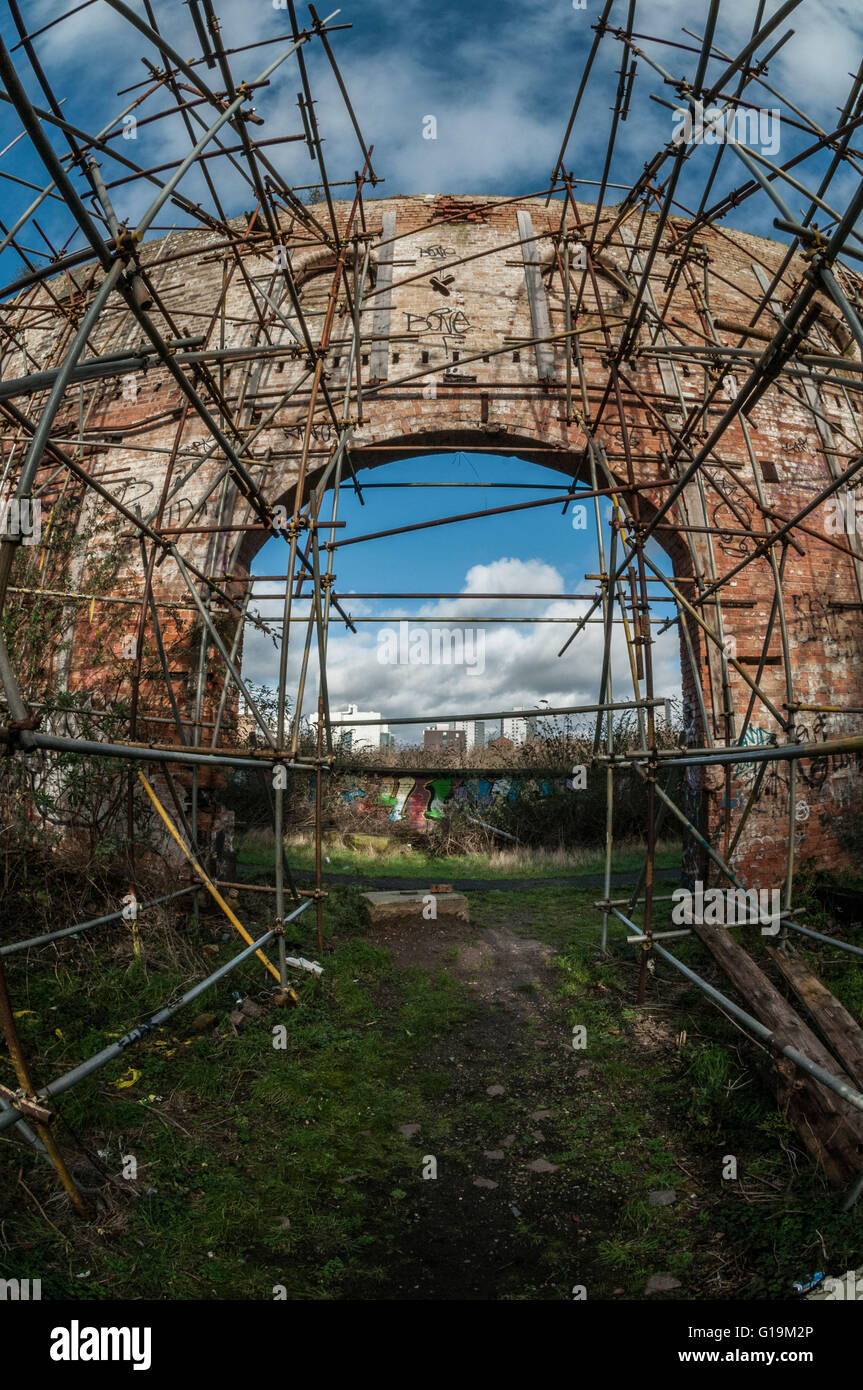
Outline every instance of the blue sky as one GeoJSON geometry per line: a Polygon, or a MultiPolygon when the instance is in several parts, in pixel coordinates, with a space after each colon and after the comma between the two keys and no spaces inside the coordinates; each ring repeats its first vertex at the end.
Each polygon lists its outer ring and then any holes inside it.
{"type": "MultiPolygon", "coordinates": [[[[548,183],[601,4],[596,0],[577,11],[570,0],[475,0],[471,3],[369,0],[360,5],[346,1],[334,23],[354,26],[331,37],[367,141],[374,143],[380,195],[424,192],[508,194],[535,192],[548,183]],[[423,117],[436,116],[437,140],[423,139],[423,117]]],[[[158,61],[157,52],[102,0],[94,1],[33,41],[67,120],[90,132],[111,121],[136,94],[118,96],[118,91],[148,77],[140,57],[158,61]]],[[[863,9],[851,0],[804,0],[766,45],[791,28],[795,34],[771,63],[767,80],[788,94],[825,129],[834,119],[861,56],[863,9]]],[[[621,128],[611,179],[628,184],[672,134],[672,113],[650,98],[671,93],[641,59],[628,120],[621,128]]],[[[566,158],[577,178],[598,180],[601,172],[622,46],[605,38],[566,158]]],[[[304,47],[331,179],[352,179],[359,151],[331,73],[318,44],[304,47]]],[[[690,48],[696,43],[682,28],[702,32],[709,0],[641,0],[635,8],[635,34],[667,37],[690,48]]],[[[216,6],[227,47],[288,33],[287,13],[267,0],[220,0],[216,6]]],[[[298,129],[296,63],[290,57],[256,99],[260,139],[298,129]]],[[[139,129],[137,141],[115,140],[116,148],[144,166],[185,154],[189,141],[178,116],[139,129]]],[[[733,54],[749,39],[757,7],[751,0],[723,0],[716,37],[717,46],[733,54]]],[[[199,50],[187,6],[176,0],[153,0],[160,27],[182,55],[199,50]]],[[[303,144],[293,144],[273,156],[290,184],[314,183],[320,177],[303,144]]],[[[728,216],[728,224],[772,234],[773,208],[762,194],[728,216]]],[[[26,139],[2,155],[4,170],[42,186],[44,175],[26,139]]],[[[697,150],[679,186],[683,202],[697,203],[714,151],[697,150]]],[[[253,80],[281,50],[280,42],[230,59],[235,79],[253,80]]],[[[23,0],[22,12],[31,32],[75,6],[70,0],[23,0]]],[[[695,53],[637,41],[675,76],[694,76],[695,53]]],[[[63,207],[49,202],[39,219],[53,243],[63,244],[73,227],[63,207]]],[[[219,186],[228,212],[238,213],[248,205],[248,189],[225,170],[219,186]]],[[[115,194],[120,219],[138,217],[151,194],[127,185],[115,194]]],[[[743,180],[739,162],[727,153],[713,195],[743,180]]],[[[24,188],[7,186],[3,218],[6,224],[32,197],[24,188]]],[[[782,126],[780,159],[796,153],[809,140],[787,123],[782,126]]],[[[0,113],[0,149],[20,134],[18,119],[7,106],[0,113]]],[[[841,171],[830,191],[842,208],[857,180],[841,171]]],[[[199,173],[193,171],[182,187],[194,201],[209,199],[199,173]]],[[[32,100],[45,103],[20,48],[21,74],[32,100]]],[[[4,6],[0,30],[10,48],[19,38],[4,6]]],[[[753,82],[746,94],[772,108],[777,99],[753,82]]],[[[144,115],[172,103],[160,92],[138,110],[144,115]]],[[[629,4],[618,0],[611,13],[611,26],[624,24],[629,4]]],[[[7,280],[23,267],[12,253],[2,259],[7,280]]],[[[204,78],[218,88],[218,71],[202,68],[204,78]]],[[[106,154],[103,170],[107,179],[117,170],[106,154]]],[[[806,164],[813,180],[825,162],[806,164]]],[[[62,135],[51,133],[55,149],[65,150],[62,135]]],[[[300,25],[308,21],[306,6],[297,4],[300,25]]],[[[707,75],[717,77],[722,65],[714,60],[707,75]]],[[[29,239],[36,252],[44,246],[36,234],[29,239]]],[[[173,208],[164,225],[184,217],[173,208]]],[[[132,8],[143,16],[141,0],[132,0],[132,8]]],[[[801,199],[791,191],[789,200],[795,209],[801,199]]],[[[765,17],[779,8],[770,0],[765,17]]]]}
{"type": "MultiPolygon", "coordinates": [[[[354,637],[334,620],[330,636],[328,675],[332,708],[352,704],[387,715],[467,713],[532,707],[543,697],[553,706],[593,703],[598,697],[602,649],[602,625],[592,623],[561,659],[557,654],[572,629],[572,619],[588,611],[590,600],[565,601],[545,595],[596,593],[597,585],[583,576],[598,571],[598,558],[592,505],[588,503],[588,530],[573,529],[571,509],[564,515],[559,504],[347,546],[336,555],[336,589],[352,617],[435,618],[433,626],[456,628],[450,618],[545,616],[568,621],[509,625],[464,623],[464,627],[482,629],[483,669],[475,673],[465,666],[393,667],[379,661],[379,633],[394,624],[362,623],[354,637]],[[535,593],[544,597],[526,601],[499,599],[412,601],[350,599],[351,592],[535,593]]],[[[363,507],[351,489],[343,488],[338,516],[348,524],[338,537],[366,534],[438,518],[566,494],[569,480],[553,471],[518,459],[463,453],[406,460],[359,473],[361,483],[437,481],[459,483],[519,483],[520,487],[367,488],[363,507]]],[[[654,653],[657,695],[678,698],[680,682],[679,647],[675,629],[657,637],[654,653]]],[[[270,683],[277,652],[270,637],[249,628],[245,642],[244,669],[255,682],[270,683]]],[[[612,667],[616,700],[632,699],[632,684],[622,636],[616,631],[612,667]]],[[[276,575],[284,565],[285,542],[273,538],[260,549],[252,567],[257,575],[276,575]]],[[[281,615],[281,600],[257,599],[255,610],[267,618],[281,615]]],[[[664,573],[672,573],[667,557],[653,544],[648,552],[664,573]]],[[[278,585],[260,580],[255,593],[274,593],[278,585]]],[[[672,606],[656,603],[654,613],[667,616],[672,606]]],[[[296,678],[298,657],[290,661],[289,675],[296,678]]],[[[304,709],[314,709],[315,684],[304,709]]],[[[400,735],[409,741],[418,731],[411,728],[400,735]]]]}

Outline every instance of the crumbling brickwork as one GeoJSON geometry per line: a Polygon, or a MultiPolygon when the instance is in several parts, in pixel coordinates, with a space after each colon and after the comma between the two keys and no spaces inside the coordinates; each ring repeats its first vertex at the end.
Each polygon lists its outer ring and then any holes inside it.
{"type": "MultiPolygon", "coordinates": [[[[351,273],[352,299],[339,287],[324,374],[333,401],[341,402],[349,365],[353,311],[360,308],[362,405],[348,447],[357,470],[443,446],[515,456],[561,470],[562,488],[590,478],[584,412],[636,526],[648,523],[691,455],[678,448],[689,413],[718,379],[722,385],[687,447],[696,450],[727,409],[748,370],[745,354],[730,373],[708,354],[711,341],[758,344],[740,334],[785,254],[780,244],[716,225],[703,228],[683,269],[668,239],[650,268],[648,299],[661,308],[667,332],[641,327],[613,384],[609,368],[652,226],[647,216],[637,239],[625,223],[589,272],[572,277],[571,331],[579,345],[567,365],[567,305],[560,271],[562,200],[426,196],[366,201],[366,231],[355,241],[358,270],[369,252],[365,283],[351,273]],[[686,361],[660,351],[676,345],[704,351],[686,361]]],[[[691,604],[681,654],[688,742],[701,747],[735,742],[754,700],[744,742],[818,742],[857,732],[863,700],[860,563],[852,554],[857,538],[831,533],[822,505],[782,544],[763,550],[724,584],[722,578],[752,554],[762,535],[802,509],[860,443],[860,416],[841,387],[784,373],[747,415],[734,419],[657,534],[672,561],[677,592],[691,604]],[[700,592],[719,582],[715,600],[700,592]]],[[[245,448],[244,459],[272,502],[292,511],[314,359],[303,347],[276,271],[279,251],[250,224],[238,259],[215,232],[185,231],[144,247],[143,262],[178,339],[201,339],[199,365],[247,433],[277,413],[245,448]]],[[[164,368],[154,362],[131,378],[71,388],[58,435],[74,440],[88,474],[155,529],[180,542],[184,560],[204,574],[241,580],[268,532],[224,473],[225,459],[164,368]]],[[[766,886],[783,880],[790,833],[796,861],[841,864],[861,801],[856,753],[770,765],[731,861],[744,880],[766,886]]],[[[178,703],[192,726],[197,639],[190,637],[195,604],[170,556],[154,571],[154,596],[162,608],[162,638],[178,703]]],[[[758,767],[742,761],[731,768],[689,769],[689,806],[712,841],[727,850],[758,767]]],[[[120,534],[125,539],[112,593],[141,593],[142,564],[132,531],[92,492],[83,503],[79,525],[96,523],[96,537],[70,565],[67,588],[87,595],[92,564],[120,534]]],[[[138,608],[78,607],[63,611],[79,636],[62,676],[69,690],[100,689],[104,668],[92,661],[95,637],[108,630],[115,658],[139,619],[138,608]]],[[[284,221],[284,240],[308,320],[320,332],[337,260],[335,249],[310,244],[302,225],[284,221]]],[[[139,736],[166,738],[172,717],[151,623],[145,624],[139,736]]],[[[308,442],[305,496],[323,475],[339,432],[330,411],[317,408],[308,442]]],[[[59,311],[50,307],[27,314],[23,341],[35,361],[49,360],[59,311]]],[[[136,328],[112,301],[99,327],[99,352],[136,347],[136,328]]],[[[821,300],[809,332],[825,354],[849,353],[849,335],[821,300]]],[[[593,208],[577,203],[567,222],[572,263],[579,270],[579,232],[592,222],[593,208]]],[[[198,714],[206,726],[218,705],[222,681],[213,676],[198,714]]],[[[229,644],[237,619],[217,600],[212,610],[229,644]]],[[[781,316],[787,295],[779,286],[772,311],[781,316]]],[[[12,354],[6,375],[26,370],[12,354]]],[[[335,207],[345,225],[350,204],[335,207]]]]}

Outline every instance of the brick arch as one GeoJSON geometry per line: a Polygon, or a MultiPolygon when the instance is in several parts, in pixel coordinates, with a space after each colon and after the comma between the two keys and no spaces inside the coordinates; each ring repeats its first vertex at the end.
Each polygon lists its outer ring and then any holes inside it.
{"type": "MultiPolygon", "coordinates": [[[[370,441],[362,456],[362,470],[371,470],[399,460],[423,459],[427,470],[430,446],[443,446],[452,451],[494,449],[495,456],[520,460],[525,465],[525,480],[529,479],[532,464],[552,469],[561,473],[561,496],[570,491],[570,485],[587,479],[585,437],[559,428],[555,434],[552,420],[546,422],[546,430],[493,432],[481,427],[466,428],[462,409],[427,409],[423,402],[425,427],[408,435],[389,435],[387,420],[381,419],[375,428],[364,428],[363,439],[370,441]],[[574,441],[577,448],[566,448],[574,441]]],[[[707,678],[707,649],[696,625],[690,622],[688,645],[680,634],[679,656],[684,707],[692,712],[689,726],[692,743],[703,745],[704,728],[699,702],[695,699],[695,688],[707,678]]],[[[694,576],[693,558],[678,531],[663,536],[661,545],[676,579],[694,576]]],[[[710,833],[709,809],[702,805],[703,775],[693,773],[684,793],[686,814],[702,833],[710,833]]],[[[249,574],[254,557],[269,538],[248,537],[240,555],[243,575],[249,574]]],[[[685,862],[692,873],[704,860],[695,841],[686,836],[685,862]]],[[[296,499],[295,483],[274,500],[292,513],[296,499]]],[[[307,500],[324,473],[323,465],[309,473],[303,500],[307,500]]],[[[651,494],[643,494],[642,509],[643,520],[648,523],[656,509],[651,494]]],[[[542,509],[525,513],[526,523],[543,515],[542,509]]],[[[634,697],[628,684],[618,698],[628,700],[634,697]]],[[[615,480],[622,484],[626,480],[617,470],[615,480]]],[[[580,494],[573,489],[571,495],[575,501],[580,494]]],[[[561,524],[569,524],[568,516],[561,524]]]]}
{"type": "MultiPolygon", "coordinates": [[[[544,255],[556,242],[565,209],[562,201],[416,197],[368,201],[360,252],[369,247],[370,274],[362,302],[364,352],[362,417],[353,418],[348,446],[357,468],[417,454],[435,444],[534,458],[572,478],[588,477],[580,379],[573,364],[569,398],[559,296],[550,295],[544,255]]],[[[831,477],[831,448],[807,401],[771,386],[748,416],[748,439],[738,418],[708,464],[683,492],[686,528],[659,534],[680,580],[727,575],[762,522],[753,498],[760,490],[774,518],[794,514],[831,477]]],[[[591,421],[614,478],[639,489],[643,519],[650,519],[682,467],[674,461],[675,440],[696,391],[690,379],[652,351],[662,340],[642,331],[622,365],[623,431],[608,362],[617,329],[602,322],[628,313],[627,272],[655,225],[646,214],[641,244],[622,225],[596,259],[599,284],[621,290],[621,315],[596,302],[589,285],[576,320],[591,421]]],[[[163,368],[154,363],[141,373],[135,400],[125,400],[120,382],[87,387],[87,427],[104,442],[83,457],[114,495],[152,519],[161,498],[168,458],[179,449],[160,524],[177,528],[208,498],[197,523],[243,528],[256,520],[244,497],[218,479],[225,461],[218,453],[202,463],[211,440],[163,368]]],[[[784,579],[784,645],[777,621],[759,683],[777,710],[784,711],[787,650],[792,700],[809,705],[863,707],[859,565],[818,538],[819,513],[787,552],[784,579]]],[[[266,311],[263,330],[250,310],[248,281],[232,270],[225,293],[225,347],[238,355],[213,369],[246,434],[275,407],[275,417],[255,438],[249,457],[269,501],[291,503],[297,487],[311,365],[284,325],[284,298],[266,311]],[[241,356],[252,346],[262,354],[247,365],[241,356]]],[[[220,332],[213,313],[230,259],[215,234],[191,230],[142,248],[148,277],[183,334],[220,332]]],[[[786,248],[766,239],[713,226],[698,229],[696,251],[711,278],[710,310],[715,319],[740,324],[762,291],[758,271],[769,280],[782,264],[786,248]]],[[[795,793],[804,805],[795,856],[840,863],[843,820],[860,801],[860,776],[852,758],[802,770],[795,793]]],[[[725,742],[729,720],[739,723],[750,703],[750,688],[739,675],[725,676],[714,645],[692,621],[694,739],[725,742]]],[[[747,672],[756,673],[775,591],[769,565],[757,559],[721,592],[722,607],[706,606],[705,619],[735,638],[747,672]]],[[[781,879],[792,789],[778,768],[773,790],[751,814],[735,860],[741,873],[764,884],[781,879]]],[[[680,221],[655,259],[649,290],[686,345],[703,347],[706,325],[696,277],[678,274],[673,241],[686,227],[680,221]]],[[[256,543],[250,533],[191,531],[181,541],[184,557],[204,574],[247,565],[256,543]]],[[[69,567],[69,587],[87,594],[91,574],[123,534],[123,523],[91,497],[81,506],[78,527],[91,523],[92,539],[69,567]]],[[[61,630],[77,639],[60,684],[74,693],[101,682],[86,609],[71,621],[68,607],[60,614],[61,630]]],[[[4,376],[25,376],[29,362],[43,358],[57,330],[50,312],[28,308],[18,345],[9,341],[4,376]]],[[[197,639],[187,612],[177,609],[165,630],[180,695],[188,711],[197,639]]],[[[344,391],[349,304],[341,292],[323,370],[334,407],[344,391]]],[[[284,224],[300,287],[317,285],[334,260],[330,249],[306,252],[301,229],[284,224]]],[[[332,447],[333,416],[318,401],[303,496],[321,476],[332,447]]],[[[266,286],[273,271],[273,248],[254,238],[243,251],[243,271],[266,286]]],[[[830,737],[857,732],[853,716],[839,713],[799,720],[804,735],[830,737]]],[[[855,437],[856,415],[832,391],[814,404],[846,436],[855,437]]],[[[167,560],[153,573],[156,596],[168,604],[189,597],[167,560]]],[[[727,789],[724,776],[709,773],[706,827],[717,835],[727,789]]],[[[137,548],[123,544],[114,577],[119,590],[141,583],[137,548]]],[[[79,399],[72,389],[56,423],[59,437],[75,438],[79,399]]],[[[731,784],[732,828],[752,777],[739,765],[731,784]]],[[[567,212],[570,235],[592,225],[593,207],[574,203],[567,212]]],[[[781,726],[755,701],[757,737],[771,738],[781,726]]],[[[116,349],[109,311],[92,346],[105,353],[116,349]]],[[[781,305],[805,269],[797,257],[777,298],[781,305]]],[[[123,623],[103,624],[109,654],[119,649],[123,623]]],[[[714,424],[735,389],[731,382],[707,421],[714,424]]],[[[152,630],[146,628],[148,669],[157,669],[152,630]]],[[[334,212],[346,228],[351,207],[340,202],[334,212]]],[[[220,698],[216,678],[207,692],[208,707],[220,698]]],[[[153,687],[153,698],[165,719],[168,705],[153,687]]],[[[610,229],[615,212],[604,212],[600,231],[610,229]]]]}

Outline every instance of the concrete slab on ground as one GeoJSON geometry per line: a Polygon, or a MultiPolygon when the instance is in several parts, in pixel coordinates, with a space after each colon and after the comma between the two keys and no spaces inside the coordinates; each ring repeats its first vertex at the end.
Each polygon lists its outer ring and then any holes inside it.
{"type": "Polygon", "coordinates": [[[443,918],[456,918],[465,922],[470,922],[467,896],[456,893],[444,893],[432,894],[430,890],[411,890],[367,892],[361,895],[364,902],[369,920],[372,924],[388,922],[416,914],[418,924],[443,918]],[[430,911],[432,898],[434,903],[434,916],[430,911]]]}

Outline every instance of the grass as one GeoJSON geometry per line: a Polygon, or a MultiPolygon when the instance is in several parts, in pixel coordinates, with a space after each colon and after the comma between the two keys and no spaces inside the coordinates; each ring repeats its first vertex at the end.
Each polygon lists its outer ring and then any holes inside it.
{"type": "MultiPolygon", "coordinates": [[[[604,851],[594,847],[576,847],[570,850],[503,849],[490,855],[470,854],[441,857],[428,852],[423,843],[423,837],[378,851],[353,848],[340,836],[325,840],[323,865],[325,873],[346,872],[356,875],[413,878],[431,876],[447,881],[462,878],[554,878],[603,873],[604,851]]],[[[273,862],[273,840],[271,832],[248,831],[238,846],[238,865],[241,872],[271,867],[273,862]]],[[[308,837],[293,836],[287,842],[287,856],[292,869],[314,870],[314,849],[308,837]]],[[[637,873],[644,860],[643,846],[615,847],[613,872],[637,873]]],[[[680,863],[681,852],[679,843],[659,842],[655,864],[660,868],[676,868],[680,863]]]]}
{"type": "MultiPolygon", "coordinates": [[[[366,1249],[369,1202],[362,1185],[404,1169],[407,1144],[397,1127],[424,1104],[423,1078],[410,1076],[410,1060],[463,1019],[467,1006],[448,975],[395,978],[389,953],[359,936],[327,956],[326,983],[306,989],[301,1010],[268,1014],[245,1030],[196,1034],[188,1016],[68,1094],[59,1135],[85,1185],[103,1186],[101,1177],[76,1154],[75,1134],[113,1180],[95,1226],[47,1226],[38,1208],[55,1206],[50,1179],[35,1156],[8,1141],[0,1143],[0,1163],[6,1170],[5,1221],[15,1214],[15,1235],[0,1263],[2,1277],[42,1277],[45,1298],[269,1298],[280,1284],[291,1298],[329,1298],[366,1249]],[[124,1189],[121,1157],[135,1157],[139,1179],[124,1189]],[[272,1022],[287,1024],[287,1048],[273,1048],[272,1022]],[[27,1187],[15,1186],[18,1168],[27,1187]]],[[[181,982],[167,970],[131,980],[116,966],[82,982],[71,970],[29,972],[28,1014],[20,1018],[31,1055],[41,1037],[40,1073],[55,1074],[104,1043],[98,1020],[129,1021],[170,995],[181,982]],[[50,1037],[53,1017],[62,1019],[61,1036],[50,1037]]],[[[209,994],[205,1002],[225,1025],[234,989],[259,995],[259,972],[249,968],[209,994]]],[[[340,911],[353,924],[357,906],[349,896],[330,915],[330,932],[340,911]]],[[[19,1001],[23,980],[12,985],[19,1001]]]]}
{"type": "MultiPolygon", "coordinates": [[[[591,1299],[640,1298],[651,1273],[671,1273],[687,1298],[787,1298],[793,1280],[819,1267],[838,1274],[861,1263],[861,1215],[841,1213],[841,1199],[813,1167],[756,1074],[763,1056],[668,964],[658,960],[646,1011],[634,1002],[636,950],[612,924],[610,957],[599,956],[596,889],[547,885],[472,894],[469,939],[446,946],[438,969],[397,967],[389,950],[363,927],[357,890],[335,889],[325,908],[325,976],[301,982],[301,1009],[272,1010],[259,966],[247,965],[179,1017],[62,1099],[56,1134],[80,1181],[100,1204],[90,1224],[72,1219],[44,1162],[6,1134],[0,1137],[0,1277],[42,1278],[44,1298],[272,1299],[277,1289],[293,1300],[401,1298],[437,1279],[437,1297],[458,1296],[458,1279],[478,1278],[486,1296],[506,1300],[569,1299],[572,1285],[586,1282],[591,1299]],[[479,1003],[458,970],[460,952],[490,928],[541,941],[553,950],[553,972],[516,996],[524,1015],[479,1003]],[[521,1187],[480,1194],[473,1185],[477,1156],[514,1135],[506,1160],[521,1187]],[[524,1165],[537,1154],[532,1113],[547,1104],[541,1152],[558,1170],[549,1178],[524,1180],[524,1165]],[[235,992],[258,1001],[266,1012],[241,1029],[230,1024],[235,992]],[[439,1181],[422,1182],[418,1165],[425,1154],[440,1157],[439,1181]],[[215,1028],[195,1024],[196,1007],[216,1015],[215,1028]],[[274,1047],[273,1026],[285,1024],[286,1047],[274,1047]],[[572,1048],[573,1028],[586,1029],[586,1048],[572,1048]],[[418,1142],[400,1132],[404,1124],[422,1125],[418,1142]],[[668,1206],[650,1202],[657,1190],[676,1195],[668,1206]],[[505,1087],[500,1097],[486,1094],[490,1076],[505,1087]],[[736,1159],[738,1178],[723,1177],[729,1155],[736,1159]],[[131,1156],[138,1165],[134,1181],[122,1177],[131,1156]]],[[[10,989],[24,1045],[40,1080],[59,1074],[237,951],[220,918],[145,927],[146,966],[134,965],[122,926],[8,961],[10,989]]],[[[803,950],[857,1017],[863,1004],[855,961],[803,950]]],[[[674,942],[674,952],[723,988],[699,942],[674,942]]],[[[240,896],[240,915],[250,929],[264,926],[259,895],[240,896]]],[[[297,923],[296,946],[306,955],[317,955],[308,914],[297,923]]],[[[12,1077],[4,1057],[0,1080],[12,1077]]]]}
{"type": "MultiPolygon", "coordinates": [[[[840,1197],[805,1156],[799,1140],[758,1078],[759,1053],[669,965],[659,961],[650,987],[651,1013],[662,1027],[658,1044],[645,1046],[638,1024],[643,1013],[632,1006],[636,948],[622,945],[623,928],[611,925],[612,960],[599,957],[593,891],[547,888],[484,894],[472,916],[474,927],[508,925],[517,932],[546,941],[559,951],[560,998],[568,1004],[567,1022],[586,1028],[591,1080],[579,1111],[571,1117],[564,1149],[550,1158],[575,1162],[596,1190],[607,1180],[617,1192],[617,1216],[599,1240],[594,1285],[605,1298],[617,1287],[638,1298],[650,1273],[660,1270],[680,1279],[686,1297],[788,1298],[792,1281],[825,1265],[844,1271],[860,1264],[863,1247],[863,1212],[842,1213],[840,1197]],[[650,1206],[649,1193],[674,1190],[678,1199],[669,1206],[650,1206]],[[723,1179],[729,1155],[736,1160],[737,1179],[723,1179]]],[[[823,952],[801,952],[859,1020],[860,970],[847,955],[824,968],[823,952]]],[[[697,941],[674,942],[675,953],[721,989],[728,988],[697,941]]]]}

